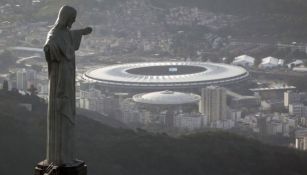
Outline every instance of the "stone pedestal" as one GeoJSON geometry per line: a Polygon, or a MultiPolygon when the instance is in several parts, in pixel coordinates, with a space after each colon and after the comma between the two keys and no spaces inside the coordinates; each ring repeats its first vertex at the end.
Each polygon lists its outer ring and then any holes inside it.
{"type": "Polygon", "coordinates": [[[78,160],[76,160],[76,161],[70,164],[64,164],[60,166],[54,166],[49,164],[45,161],[40,162],[35,168],[35,170],[34,175],[47,175],[45,174],[52,175],[87,175],[87,167],[85,164],[85,162],[78,160]]]}

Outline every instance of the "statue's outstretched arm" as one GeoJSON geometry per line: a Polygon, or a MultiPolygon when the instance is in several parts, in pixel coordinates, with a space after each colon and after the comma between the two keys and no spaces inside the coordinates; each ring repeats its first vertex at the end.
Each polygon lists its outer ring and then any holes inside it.
{"type": "Polygon", "coordinates": [[[90,27],[85,27],[87,28],[79,29],[71,30],[71,32],[75,32],[80,34],[81,35],[87,35],[91,33],[93,29],[90,27]]]}
{"type": "Polygon", "coordinates": [[[80,45],[81,41],[83,35],[87,35],[91,33],[92,32],[92,28],[91,27],[87,27],[83,29],[73,30],[71,30],[71,33],[73,40],[74,49],[77,50],[78,50],[80,45]]]}
{"type": "Polygon", "coordinates": [[[83,29],[80,29],[84,31],[82,31],[83,33],[81,34],[86,35],[87,35],[91,33],[92,32],[92,28],[91,27],[87,27],[83,29]]]}

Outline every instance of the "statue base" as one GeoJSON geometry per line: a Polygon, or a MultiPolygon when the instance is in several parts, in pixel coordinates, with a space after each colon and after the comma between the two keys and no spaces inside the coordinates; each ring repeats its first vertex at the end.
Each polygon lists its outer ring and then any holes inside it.
{"type": "Polygon", "coordinates": [[[74,175],[87,175],[87,165],[85,165],[85,162],[79,160],[75,160],[73,163],[69,164],[64,164],[60,166],[55,166],[51,164],[49,164],[45,161],[40,162],[35,168],[35,170],[34,175],[74,175]]]}

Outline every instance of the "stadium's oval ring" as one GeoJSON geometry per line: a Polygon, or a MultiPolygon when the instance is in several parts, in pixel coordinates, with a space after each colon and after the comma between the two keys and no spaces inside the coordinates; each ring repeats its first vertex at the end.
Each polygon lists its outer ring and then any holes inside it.
{"type": "Polygon", "coordinates": [[[133,63],[112,65],[87,71],[83,76],[84,79],[94,82],[96,82],[103,86],[110,87],[116,87],[134,89],[172,89],[193,88],[202,87],[210,85],[225,85],[244,80],[249,77],[248,71],[242,67],[225,64],[206,62],[148,62],[146,63],[133,63]]]}

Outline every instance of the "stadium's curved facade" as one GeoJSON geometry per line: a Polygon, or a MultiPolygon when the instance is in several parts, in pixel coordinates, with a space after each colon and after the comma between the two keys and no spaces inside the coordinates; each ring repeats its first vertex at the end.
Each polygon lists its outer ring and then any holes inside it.
{"type": "Polygon", "coordinates": [[[200,88],[211,85],[216,85],[221,86],[238,82],[247,79],[249,75],[248,71],[241,67],[226,64],[203,62],[150,62],[146,63],[133,63],[113,65],[94,69],[86,72],[83,76],[84,79],[92,82],[96,82],[101,86],[111,88],[119,88],[123,90],[127,89],[150,90],[182,89],[193,88],[200,88]]]}

